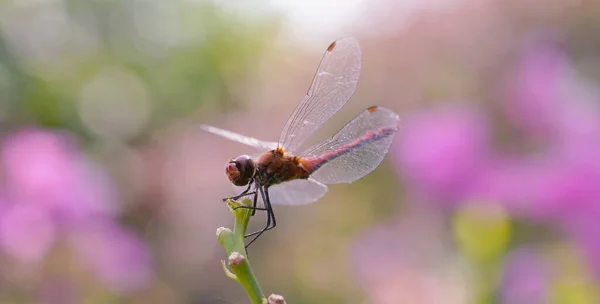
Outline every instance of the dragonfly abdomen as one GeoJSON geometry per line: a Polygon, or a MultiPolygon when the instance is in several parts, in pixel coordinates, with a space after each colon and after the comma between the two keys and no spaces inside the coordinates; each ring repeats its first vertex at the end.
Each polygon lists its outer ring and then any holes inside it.
{"type": "Polygon", "coordinates": [[[383,127],[369,132],[345,144],[340,146],[333,150],[324,153],[320,155],[302,159],[301,162],[304,166],[311,174],[327,163],[337,158],[376,141],[392,136],[396,133],[397,129],[393,127],[383,127]]]}

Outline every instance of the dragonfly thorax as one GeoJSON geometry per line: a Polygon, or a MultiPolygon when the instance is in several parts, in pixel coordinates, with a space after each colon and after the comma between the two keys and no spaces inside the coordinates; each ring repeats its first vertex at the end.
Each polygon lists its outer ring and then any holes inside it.
{"type": "Polygon", "coordinates": [[[256,169],[255,180],[259,185],[268,187],[269,186],[296,179],[306,179],[309,177],[309,173],[304,166],[300,163],[299,158],[288,154],[281,148],[279,148],[274,150],[268,151],[259,156],[256,162],[256,169]]]}

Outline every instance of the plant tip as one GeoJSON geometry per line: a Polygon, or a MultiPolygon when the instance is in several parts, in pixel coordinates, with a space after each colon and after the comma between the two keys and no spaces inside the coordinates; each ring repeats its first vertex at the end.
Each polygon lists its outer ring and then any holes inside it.
{"type": "Polygon", "coordinates": [[[229,257],[228,260],[228,265],[231,266],[237,266],[241,264],[245,259],[245,258],[241,253],[237,252],[232,252],[229,257]]]}
{"type": "Polygon", "coordinates": [[[220,228],[217,228],[216,232],[216,236],[218,237],[220,236],[222,232],[227,231],[231,232],[232,231],[228,228],[222,227],[218,227],[220,228]]]}
{"type": "Polygon", "coordinates": [[[285,300],[282,295],[272,294],[268,297],[268,304],[286,304],[285,300]]]}

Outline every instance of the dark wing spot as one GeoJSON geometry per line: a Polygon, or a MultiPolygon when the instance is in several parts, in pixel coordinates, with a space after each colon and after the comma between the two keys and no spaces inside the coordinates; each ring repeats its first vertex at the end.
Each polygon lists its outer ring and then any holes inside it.
{"type": "Polygon", "coordinates": [[[367,111],[371,112],[371,113],[376,111],[378,110],[378,106],[372,106],[368,108],[367,107],[367,111]]]}
{"type": "Polygon", "coordinates": [[[331,43],[327,49],[328,52],[332,52],[333,50],[336,46],[336,41],[332,42],[334,43],[331,43]]]}

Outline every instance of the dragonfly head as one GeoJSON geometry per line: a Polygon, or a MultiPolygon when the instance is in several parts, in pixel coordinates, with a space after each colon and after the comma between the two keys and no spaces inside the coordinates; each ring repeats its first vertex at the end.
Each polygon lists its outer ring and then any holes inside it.
{"type": "Polygon", "coordinates": [[[229,179],[234,185],[239,186],[243,186],[247,185],[254,176],[256,167],[254,161],[247,155],[242,155],[234,159],[230,159],[225,168],[226,174],[229,179]]]}

